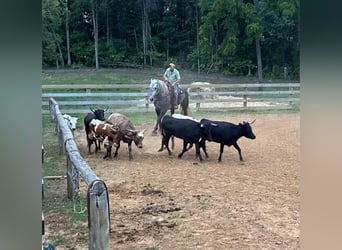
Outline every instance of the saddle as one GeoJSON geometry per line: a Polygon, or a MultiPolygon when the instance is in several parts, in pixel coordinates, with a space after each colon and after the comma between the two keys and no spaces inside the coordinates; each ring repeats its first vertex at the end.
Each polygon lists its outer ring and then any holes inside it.
{"type": "MultiPolygon", "coordinates": [[[[184,92],[182,88],[179,87],[178,90],[178,101],[177,105],[179,105],[183,99],[183,95],[182,97],[183,92],[184,92]]],[[[166,81],[167,86],[169,91],[171,94],[171,96],[174,92],[172,84],[170,82],[166,81]]]]}

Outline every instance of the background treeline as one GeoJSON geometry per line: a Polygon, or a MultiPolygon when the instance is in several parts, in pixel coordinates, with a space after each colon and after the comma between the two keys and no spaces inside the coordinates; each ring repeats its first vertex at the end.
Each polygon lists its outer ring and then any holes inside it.
{"type": "Polygon", "coordinates": [[[42,0],[42,59],[43,67],[110,67],[122,65],[130,66],[135,65],[164,67],[172,60],[177,66],[200,72],[219,72],[224,74],[245,75],[256,75],[261,82],[265,78],[282,78],[285,74],[290,79],[299,79],[299,0],[140,0],[42,0]]]}

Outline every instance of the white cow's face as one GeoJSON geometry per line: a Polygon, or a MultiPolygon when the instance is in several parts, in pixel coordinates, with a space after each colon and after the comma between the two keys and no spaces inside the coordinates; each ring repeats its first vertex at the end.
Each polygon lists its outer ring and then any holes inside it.
{"type": "Polygon", "coordinates": [[[71,117],[70,122],[71,129],[74,130],[76,129],[77,122],[78,118],[74,117],[71,117]]]}
{"type": "Polygon", "coordinates": [[[76,128],[78,118],[76,117],[71,117],[70,115],[64,114],[63,117],[66,122],[68,126],[71,130],[75,130],[76,128]]]}

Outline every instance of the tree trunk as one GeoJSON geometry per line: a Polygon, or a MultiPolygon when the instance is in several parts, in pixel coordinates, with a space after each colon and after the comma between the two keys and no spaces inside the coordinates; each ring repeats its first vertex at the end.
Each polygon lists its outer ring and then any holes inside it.
{"type": "MultiPolygon", "coordinates": [[[[108,47],[110,44],[110,32],[109,17],[109,6],[108,7],[107,5],[106,14],[106,38],[107,36],[106,43],[108,47]]],[[[107,1],[108,6],[109,5],[108,3],[107,1]]]]}
{"type": "Polygon", "coordinates": [[[70,68],[71,65],[71,61],[70,48],[70,40],[69,25],[68,20],[67,18],[65,26],[66,30],[66,35],[67,51],[67,64],[70,68]]]}
{"type": "Polygon", "coordinates": [[[169,60],[169,38],[167,38],[167,42],[166,51],[166,58],[168,62],[169,60]]]}
{"type": "Polygon", "coordinates": [[[257,61],[257,69],[258,79],[258,83],[259,83],[263,82],[263,78],[262,61],[261,55],[260,40],[257,38],[255,38],[256,49],[257,61]]]}
{"type": "Polygon", "coordinates": [[[64,67],[64,60],[61,48],[59,44],[57,43],[58,52],[60,61],[62,67],[64,67]]]}
{"type": "MultiPolygon", "coordinates": [[[[255,37],[256,52],[257,60],[257,65],[258,83],[264,82],[263,81],[263,77],[262,60],[262,56],[261,52],[260,39],[257,37],[255,37]]],[[[257,15],[259,15],[259,0],[253,0],[257,15]]],[[[262,87],[260,87],[259,90],[262,90],[262,87]]]]}
{"type": "Polygon", "coordinates": [[[143,48],[143,57],[144,65],[146,65],[146,61],[147,45],[147,12],[146,7],[145,0],[143,0],[142,3],[143,7],[142,12],[142,30],[143,48]]]}
{"type": "Polygon", "coordinates": [[[139,47],[137,33],[135,28],[134,31],[134,35],[135,39],[136,51],[137,55],[139,52],[139,47]]]}
{"type": "Polygon", "coordinates": [[[97,0],[91,0],[92,7],[92,11],[93,27],[94,44],[95,54],[95,63],[96,69],[99,69],[98,54],[98,17],[97,4],[97,0]]]}
{"type": "Polygon", "coordinates": [[[194,7],[196,8],[196,35],[197,51],[197,60],[198,76],[200,73],[200,55],[199,38],[199,19],[198,10],[198,6],[194,7]]]}
{"type": "Polygon", "coordinates": [[[67,53],[67,64],[70,68],[71,64],[70,45],[70,32],[69,28],[70,12],[68,6],[68,0],[66,0],[65,3],[65,17],[66,15],[65,22],[66,37],[67,53]]]}

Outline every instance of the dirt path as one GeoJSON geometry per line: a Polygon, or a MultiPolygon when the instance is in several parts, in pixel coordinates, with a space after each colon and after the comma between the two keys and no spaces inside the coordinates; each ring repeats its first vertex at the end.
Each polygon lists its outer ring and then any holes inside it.
{"type": "MultiPolygon", "coordinates": [[[[213,143],[207,143],[210,158],[202,164],[195,159],[194,149],[185,153],[182,159],[176,158],[181,148],[181,140],[175,139],[175,155],[169,158],[167,151],[157,152],[160,146],[161,136],[151,136],[153,124],[147,124],[136,128],[147,128],[143,150],[133,146],[134,161],[128,161],[127,144],[122,144],[119,153],[119,159],[102,160],[103,152],[97,155],[86,155],[85,131],[76,131],[75,137],[82,155],[99,177],[105,181],[109,189],[111,225],[112,232],[110,238],[111,249],[299,249],[299,206],[300,202],[299,187],[299,114],[288,114],[274,115],[248,115],[232,117],[220,117],[219,119],[239,123],[244,119],[248,121],[256,118],[253,130],[257,138],[253,141],[242,137],[239,142],[245,162],[239,163],[237,151],[232,147],[225,147],[221,164],[216,162],[220,145],[213,143]]],[[[77,243],[81,247],[70,248],[63,246],[57,249],[82,249],[87,246],[87,237],[83,244],[77,243]]],[[[87,235],[87,227],[83,225],[83,235],[87,235]]],[[[57,229],[60,222],[56,222],[57,229]]]]}

